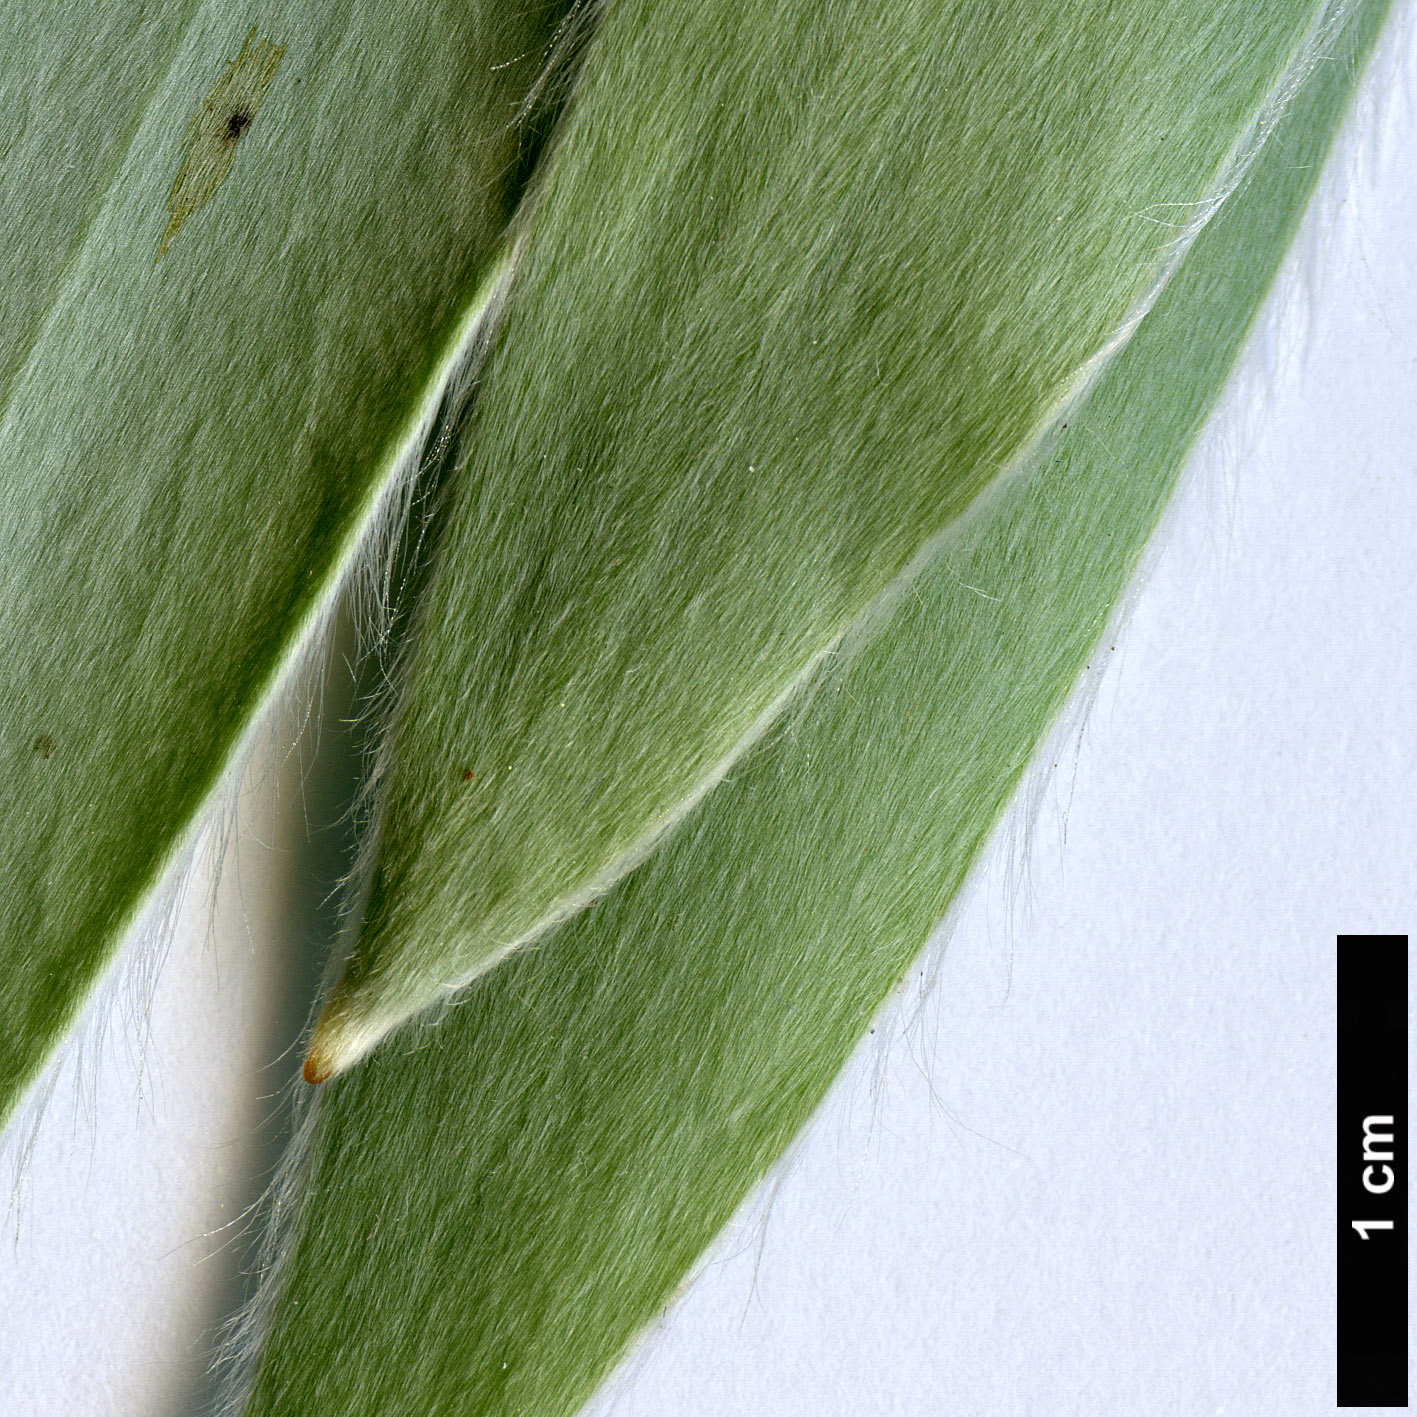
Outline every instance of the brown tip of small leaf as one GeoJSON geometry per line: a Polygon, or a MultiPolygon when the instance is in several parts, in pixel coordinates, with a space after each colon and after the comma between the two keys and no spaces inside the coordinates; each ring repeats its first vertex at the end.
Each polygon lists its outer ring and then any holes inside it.
{"type": "Polygon", "coordinates": [[[340,1075],[361,1061],[396,1023],[398,1019],[370,1021],[350,1002],[346,980],[337,986],[316,1023],[308,1048],[302,1075],[308,1083],[318,1085],[340,1075]]]}

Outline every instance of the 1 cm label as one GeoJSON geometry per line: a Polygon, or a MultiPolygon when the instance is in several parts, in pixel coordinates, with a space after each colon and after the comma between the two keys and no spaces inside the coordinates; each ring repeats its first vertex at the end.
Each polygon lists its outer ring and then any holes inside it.
{"type": "MultiPolygon", "coordinates": [[[[1394,1120],[1393,1115],[1370,1115],[1363,1119],[1363,1187],[1372,1195],[1384,1195],[1392,1190],[1396,1179],[1392,1167],[1386,1163],[1393,1160],[1394,1120]]],[[[1393,1230],[1395,1222],[1391,1219],[1378,1220],[1352,1220],[1351,1225],[1365,1241],[1370,1237],[1370,1231],[1393,1230]]]]}

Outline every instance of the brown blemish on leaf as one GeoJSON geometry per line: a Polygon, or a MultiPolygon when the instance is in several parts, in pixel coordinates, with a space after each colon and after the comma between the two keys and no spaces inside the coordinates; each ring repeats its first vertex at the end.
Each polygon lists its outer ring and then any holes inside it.
{"type": "Polygon", "coordinates": [[[238,109],[229,115],[223,137],[226,142],[233,143],[239,139],[252,120],[253,114],[245,109],[238,109]]]}
{"type": "Polygon", "coordinates": [[[230,172],[236,149],[255,117],[285,54],[285,46],[256,40],[256,30],[253,26],[237,59],[229,62],[190,123],[183,162],[173,183],[169,199],[170,217],[156,260],[160,260],[175,235],[188,218],[210,200],[230,172]]]}
{"type": "Polygon", "coordinates": [[[43,733],[34,738],[32,746],[34,752],[46,760],[52,757],[58,746],[57,740],[51,734],[43,733]]]}

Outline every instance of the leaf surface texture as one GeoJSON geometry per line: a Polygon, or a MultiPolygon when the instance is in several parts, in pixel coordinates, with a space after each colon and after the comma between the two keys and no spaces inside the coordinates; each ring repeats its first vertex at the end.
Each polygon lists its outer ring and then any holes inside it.
{"type": "Polygon", "coordinates": [[[0,164],[0,228],[7,233],[0,306],[0,1113],[34,1072],[225,770],[245,730],[290,667],[352,558],[499,250],[536,144],[519,114],[560,20],[558,9],[448,0],[317,5],[80,3],[60,6],[4,5],[0,82],[8,126],[0,164]]]}
{"type": "MultiPolygon", "coordinates": [[[[920,576],[875,636],[819,672],[803,702],[698,805],[680,830],[589,909],[479,981],[423,1036],[386,1047],[319,1093],[299,1187],[280,1197],[287,1234],[263,1299],[247,1417],[294,1417],[312,1412],[420,1417],[559,1417],[577,1410],[639,1330],[659,1312],[700,1252],[798,1131],[945,909],[1107,624],[1288,245],[1387,6],[1376,0],[1353,9],[1339,45],[1317,68],[1265,148],[1250,179],[1206,230],[1154,308],[1037,468],[1008,484],[920,576]]],[[[804,396],[823,370],[808,361],[800,377],[804,396]]]]}

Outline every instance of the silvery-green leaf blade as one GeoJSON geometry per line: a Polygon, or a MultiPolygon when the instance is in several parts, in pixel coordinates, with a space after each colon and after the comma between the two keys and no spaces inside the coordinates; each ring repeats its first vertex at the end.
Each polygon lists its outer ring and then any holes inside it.
{"type": "Polygon", "coordinates": [[[538,200],[520,240],[507,314],[473,406],[434,579],[407,661],[395,727],[381,770],[386,793],[362,928],[312,1044],[306,1075],[315,1080],[352,1065],[389,1032],[592,900],[668,833],[777,715],[880,595],[902,592],[934,544],[1021,474],[1125,339],[1260,142],[1338,10],[1317,2],[1045,6],[961,0],[872,10],[802,1],[788,5],[609,4],[597,25],[538,200]]]}
{"type": "Polygon", "coordinates": [[[325,611],[423,417],[495,260],[539,142],[522,109],[548,55],[563,7],[418,0],[410,4],[89,3],[38,7],[9,2],[0,16],[0,88],[6,115],[0,169],[0,685],[0,1114],[39,1065],[325,611]]]}
{"type": "Polygon", "coordinates": [[[655,1317],[705,1245],[796,1133],[949,902],[1112,615],[1287,247],[1387,7],[1375,0],[1354,9],[1341,44],[1314,73],[1243,187],[1212,226],[1042,467],[1014,485],[918,582],[877,637],[846,666],[824,673],[802,713],[749,754],[670,841],[586,913],[477,983],[413,1048],[385,1048],[321,1093],[298,1187],[281,1195],[286,1234],[248,1342],[256,1347],[249,1417],[316,1412],[547,1417],[575,1412],[638,1331],[655,1317]]]}

